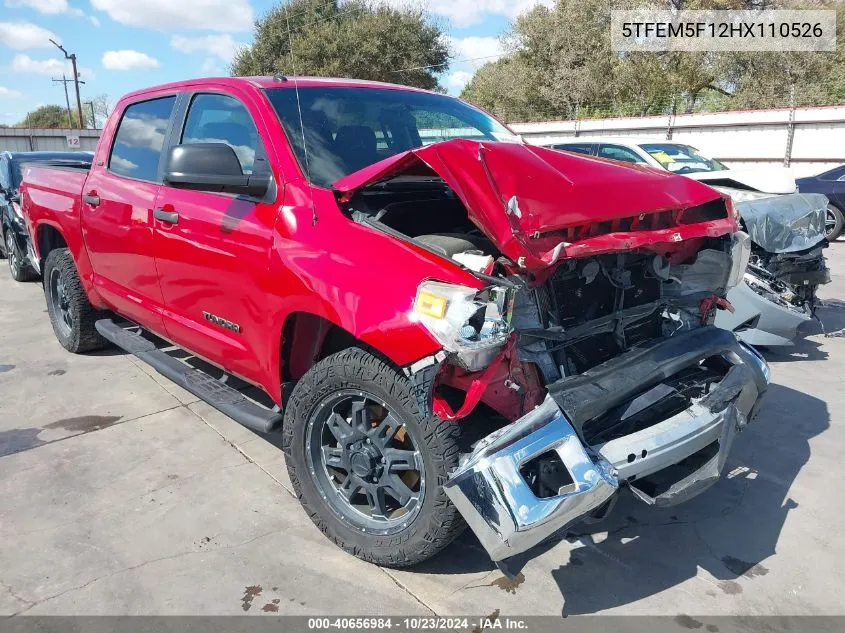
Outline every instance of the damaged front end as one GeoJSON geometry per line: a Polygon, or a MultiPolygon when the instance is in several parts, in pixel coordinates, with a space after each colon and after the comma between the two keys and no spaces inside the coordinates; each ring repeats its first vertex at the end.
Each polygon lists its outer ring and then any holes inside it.
{"type": "Polygon", "coordinates": [[[605,515],[620,488],[630,488],[639,499],[654,505],[676,504],[702,491],[719,477],[734,436],[751,418],[769,379],[766,361],[729,331],[712,326],[717,312],[733,309],[724,294],[741,281],[751,252],[748,236],[739,232],[730,199],[695,181],[679,176],[522,145],[446,141],[392,157],[335,183],[340,207],[351,219],[432,252],[472,273],[475,285],[458,286],[431,279],[421,281],[410,312],[442,346],[442,351],[405,368],[421,410],[446,419],[463,419],[468,431],[483,417],[488,425],[443,487],[494,560],[500,561],[525,551],[576,520],[605,515]]]}
{"type": "Polygon", "coordinates": [[[827,242],[825,235],[825,217],[828,201],[822,194],[794,194],[774,196],[742,192],[738,196],[749,198],[735,203],[744,227],[752,239],[752,252],[743,283],[732,290],[727,297],[735,308],[734,313],[718,315],[716,325],[736,332],[742,340],[754,345],[790,345],[801,327],[815,317],[818,286],[830,282],[830,273],[823,255],[827,242]]]}
{"type": "Polygon", "coordinates": [[[708,326],[623,355],[589,373],[564,379],[550,386],[550,393],[538,408],[481,441],[444,487],[493,560],[501,561],[529,549],[574,522],[594,514],[601,514],[621,486],[630,487],[637,497],[650,504],[673,505],[695,496],[717,481],[736,434],[753,418],[754,408],[768,381],[766,361],[725,331],[708,326]]]}

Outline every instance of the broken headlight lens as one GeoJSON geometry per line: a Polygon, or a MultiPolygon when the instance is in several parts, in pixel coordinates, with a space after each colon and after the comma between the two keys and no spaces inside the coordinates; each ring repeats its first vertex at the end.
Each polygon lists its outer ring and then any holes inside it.
{"type": "Polygon", "coordinates": [[[742,281],[749,261],[751,250],[751,245],[749,236],[741,230],[732,235],[731,258],[731,269],[726,284],[726,291],[738,285],[742,281]]]}
{"type": "Polygon", "coordinates": [[[477,371],[489,365],[506,341],[512,329],[510,324],[514,291],[502,287],[494,286],[482,290],[440,282],[426,281],[419,286],[414,305],[414,312],[418,319],[443,346],[446,351],[454,355],[460,365],[470,371],[477,371]]]}

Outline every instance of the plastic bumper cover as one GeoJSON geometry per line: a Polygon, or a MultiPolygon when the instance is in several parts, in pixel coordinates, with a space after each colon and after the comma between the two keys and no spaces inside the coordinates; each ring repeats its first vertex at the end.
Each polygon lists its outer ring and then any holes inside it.
{"type": "Polygon", "coordinates": [[[634,493],[646,502],[661,505],[678,503],[700,493],[718,479],[734,436],[753,415],[760,396],[769,380],[769,369],[764,359],[750,347],[738,343],[725,356],[733,365],[720,383],[707,396],[679,414],[644,430],[595,447],[585,447],[572,425],[550,396],[538,407],[512,424],[485,437],[445,484],[446,493],[464,517],[492,559],[499,561],[524,552],[569,525],[597,510],[617,492],[621,482],[642,477],[653,487],[636,488],[634,493]],[[549,451],[555,451],[571,476],[572,483],[561,488],[556,496],[545,498],[536,497],[519,471],[525,463],[549,451]],[[694,465],[663,488],[647,480],[649,476],[669,472],[691,459],[694,465]]]}
{"type": "Polygon", "coordinates": [[[743,282],[729,291],[727,297],[735,309],[733,313],[722,310],[716,312],[715,326],[729,330],[735,330],[736,335],[743,341],[752,345],[773,346],[781,346],[792,345],[792,340],[796,337],[801,326],[813,319],[811,315],[797,308],[778,304],[763,297],[743,282]],[[754,326],[736,330],[746,323],[752,323],[754,326]]]}

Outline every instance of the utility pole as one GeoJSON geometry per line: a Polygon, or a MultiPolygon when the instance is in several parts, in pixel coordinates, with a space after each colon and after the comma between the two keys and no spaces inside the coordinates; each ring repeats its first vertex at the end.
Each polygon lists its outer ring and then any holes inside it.
{"type": "MultiPolygon", "coordinates": [[[[72,116],[67,85],[69,83],[74,81],[71,79],[67,79],[63,73],[62,79],[51,78],[53,82],[59,82],[63,83],[65,92],[66,99],[66,103],[68,115],[68,127],[73,128],[72,116]]],[[[78,83],[84,84],[85,82],[80,79],[78,83]]],[[[80,121],[80,127],[82,124],[80,121]]]]}
{"type": "Polygon", "coordinates": [[[67,82],[72,81],[67,79],[63,73],[62,79],[51,78],[53,82],[61,82],[63,85],[66,98],[66,103],[68,119],[68,127],[71,128],[73,127],[72,122],[72,117],[67,86],[67,82]]]}
{"type": "Polygon", "coordinates": [[[92,129],[97,129],[95,114],[94,108],[93,101],[88,101],[84,103],[89,106],[91,111],[92,121],[92,129]]]}
{"type": "Polygon", "coordinates": [[[83,125],[83,120],[79,84],[85,82],[80,82],[77,69],[77,59],[76,54],[69,54],[64,47],[60,45],[52,39],[49,39],[50,42],[65,54],[65,58],[70,60],[72,64],[73,78],[75,86],[77,108],[79,119],[79,124],[81,128],[83,125]]]}

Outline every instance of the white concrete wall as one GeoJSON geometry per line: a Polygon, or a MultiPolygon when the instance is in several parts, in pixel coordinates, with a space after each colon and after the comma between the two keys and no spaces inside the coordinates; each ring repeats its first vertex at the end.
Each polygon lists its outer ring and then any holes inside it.
{"type": "MultiPolygon", "coordinates": [[[[732,167],[749,166],[782,165],[786,152],[790,111],[786,109],[774,110],[744,111],[677,115],[672,123],[672,140],[687,143],[732,167]]],[[[845,106],[801,108],[795,110],[795,130],[790,164],[797,177],[815,174],[845,163],[845,106]]],[[[652,139],[665,139],[669,121],[666,115],[634,118],[590,119],[584,120],[510,124],[512,128],[531,143],[542,144],[584,136],[618,137],[652,139]]]]}
{"type": "Polygon", "coordinates": [[[18,152],[35,151],[68,151],[72,149],[68,144],[68,136],[78,137],[80,142],[79,150],[93,151],[96,147],[101,131],[85,129],[39,129],[17,128],[0,128],[0,151],[14,151],[18,152]]]}

